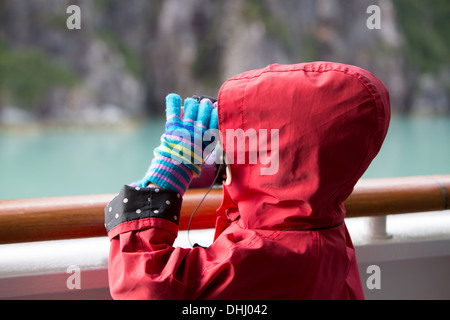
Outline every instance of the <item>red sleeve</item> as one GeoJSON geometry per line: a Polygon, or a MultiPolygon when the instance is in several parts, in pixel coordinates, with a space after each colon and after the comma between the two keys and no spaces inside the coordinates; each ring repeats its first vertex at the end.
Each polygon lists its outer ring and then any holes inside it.
{"type": "Polygon", "coordinates": [[[111,241],[109,260],[109,282],[111,295],[115,299],[196,299],[208,288],[211,282],[205,278],[218,279],[226,273],[227,269],[211,263],[213,259],[204,248],[196,247],[192,249],[178,248],[172,247],[178,232],[178,224],[182,199],[175,192],[160,188],[135,188],[126,185],[120,193],[105,209],[105,225],[111,241]]]}

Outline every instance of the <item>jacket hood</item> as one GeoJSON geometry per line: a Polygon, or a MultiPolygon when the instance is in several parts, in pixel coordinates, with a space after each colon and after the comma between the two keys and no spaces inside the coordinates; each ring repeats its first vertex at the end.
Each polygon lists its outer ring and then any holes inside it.
{"type": "Polygon", "coordinates": [[[223,146],[230,164],[232,180],[229,186],[224,185],[224,200],[221,210],[228,209],[239,215],[243,227],[266,229],[308,229],[333,227],[343,222],[345,215],[344,202],[352,192],[355,185],[379,151],[387,133],[390,117],[390,106],[388,89],[374,75],[358,67],[328,62],[316,62],[291,65],[271,65],[263,69],[249,71],[235,76],[224,83],[218,97],[219,128],[223,146]]]}

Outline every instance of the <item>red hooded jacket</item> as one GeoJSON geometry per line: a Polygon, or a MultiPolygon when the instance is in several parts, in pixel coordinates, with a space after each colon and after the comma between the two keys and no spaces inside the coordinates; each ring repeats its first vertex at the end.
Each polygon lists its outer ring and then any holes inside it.
{"type": "Polygon", "coordinates": [[[317,62],[293,65],[275,65],[237,75],[223,84],[218,97],[219,125],[223,146],[231,163],[232,183],[224,186],[224,201],[218,211],[227,217],[228,221],[219,220],[215,240],[209,248],[196,247],[192,249],[176,248],[172,246],[177,234],[181,201],[175,193],[165,190],[135,189],[127,186],[106,208],[105,222],[111,242],[109,269],[110,288],[113,298],[122,299],[360,299],[364,298],[353,245],[344,222],[345,212],[344,202],[381,147],[388,129],[390,114],[389,94],[384,85],[371,73],[353,66],[324,62],[317,62]],[[258,140],[257,145],[246,139],[244,144],[238,142],[238,130],[249,136],[256,133],[258,140]],[[244,161],[238,159],[238,150],[244,150],[244,161]],[[256,155],[257,161],[249,160],[256,155]],[[260,153],[265,148],[268,154],[260,153]]]}

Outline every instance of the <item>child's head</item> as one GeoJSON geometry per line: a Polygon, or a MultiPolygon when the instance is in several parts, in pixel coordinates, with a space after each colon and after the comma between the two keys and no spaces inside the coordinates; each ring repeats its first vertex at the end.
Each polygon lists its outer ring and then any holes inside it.
{"type": "Polygon", "coordinates": [[[390,114],[389,94],[383,84],[369,72],[353,66],[324,62],[294,65],[272,65],[263,69],[246,72],[230,79],[222,87],[218,96],[219,124],[223,146],[227,156],[229,180],[226,189],[233,201],[246,211],[244,219],[247,224],[259,227],[279,225],[281,229],[286,226],[296,226],[300,227],[312,225],[328,226],[340,221],[345,213],[343,203],[380,149],[388,129],[390,114]]]}

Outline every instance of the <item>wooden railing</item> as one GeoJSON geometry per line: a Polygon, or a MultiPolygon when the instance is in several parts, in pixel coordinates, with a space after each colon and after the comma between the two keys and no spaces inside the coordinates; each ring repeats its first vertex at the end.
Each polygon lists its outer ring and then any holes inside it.
{"type": "MultiPolygon", "coordinates": [[[[106,232],[104,226],[104,208],[115,195],[111,194],[97,195],[14,200],[0,200],[0,244],[22,242],[104,236],[106,232]]],[[[347,211],[347,217],[382,216],[396,214],[445,210],[449,209],[450,183],[450,175],[429,176],[396,178],[366,179],[359,181],[351,195],[345,203],[347,211]]],[[[222,189],[212,189],[194,217],[190,229],[214,228],[216,217],[215,209],[219,207],[222,199],[222,189]]],[[[206,191],[205,189],[194,189],[188,191],[185,195],[181,214],[180,225],[181,230],[187,229],[189,218],[206,191]]]]}

